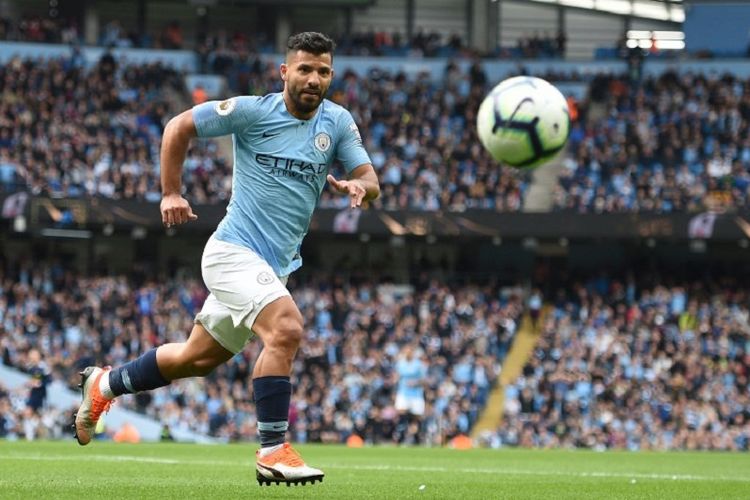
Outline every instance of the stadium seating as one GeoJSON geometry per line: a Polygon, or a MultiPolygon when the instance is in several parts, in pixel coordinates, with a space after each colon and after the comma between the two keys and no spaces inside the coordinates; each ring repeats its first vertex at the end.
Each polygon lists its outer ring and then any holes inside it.
{"type": "Polygon", "coordinates": [[[581,120],[572,129],[565,171],[559,180],[554,203],[556,209],[601,213],[650,211],[667,212],[746,207],[750,196],[750,81],[728,75],[679,74],[668,72],[656,78],[650,76],[638,85],[624,77],[598,77],[590,84],[590,96],[581,120]]]}
{"type": "MultiPolygon", "coordinates": [[[[31,193],[60,197],[100,196],[119,199],[159,200],[158,146],[165,122],[180,110],[168,96],[184,91],[178,72],[160,65],[130,66],[116,72],[113,59],[106,57],[90,71],[78,67],[72,59],[45,63],[17,60],[0,69],[0,92],[12,97],[0,103],[4,118],[0,120],[0,190],[28,189],[31,193]],[[71,106],[68,95],[82,99],[78,106],[71,106]],[[39,127],[40,120],[50,119],[50,127],[39,127]],[[38,100],[39,93],[47,93],[46,100],[38,100]],[[118,92],[110,87],[116,80],[118,92]]],[[[436,210],[440,208],[460,211],[470,208],[516,211],[521,208],[527,182],[513,171],[495,169],[486,153],[478,146],[468,110],[475,108],[483,92],[482,86],[472,89],[470,77],[450,66],[446,74],[447,88],[440,90],[424,81],[409,81],[399,76],[364,81],[351,74],[345,75],[332,93],[332,99],[347,105],[360,122],[374,165],[382,173],[383,195],[375,206],[390,209],[436,210]]],[[[196,203],[214,203],[228,200],[231,187],[231,168],[214,141],[196,141],[185,163],[183,182],[187,195],[196,203]]],[[[278,77],[260,65],[250,81],[259,93],[278,89],[278,77]]],[[[347,200],[324,192],[321,202],[322,207],[338,206],[347,200]]],[[[475,83],[482,83],[481,75],[474,75],[475,83]]]]}
{"type": "MultiPolygon", "coordinates": [[[[417,289],[367,283],[348,285],[339,280],[317,279],[291,286],[294,296],[305,318],[307,338],[294,366],[295,394],[290,420],[291,435],[299,442],[343,442],[354,433],[369,442],[391,442],[443,444],[454,435],[467,433],[486,402],[487,395],[518,324],[522,308],[518,291],[493,287],[455,286],[435,282],[417,289]],[[431,360],[425,383],[426,412],[420,424],[401,417],[394,407],[396,383],[394,364],[407,345],[419,350],[431,360]]],[[[84,277],[63,268],[58,262],[32,268],[25,264],[15,267],[0,280],[1,335],[3,363],[29,370],[28,350],[40,345],[47,370],[74,385],[80,368],[96,362],[117,365],[161,343],[183,340],[192,327],[193,317],[208,294],[196,280],[175,280],[160,284],[141,275],[84,277]]],[[[162,390],[123,397],[117,402],[159,419],[173,429],[185,428],[228,440],[256,440],[255,413],[250,386],[252,363],[262,346],[252,341],[245,351],[214,372],[209,379],[187,379],[162,390]]],[[[3,392],[0,388],[0,404],[9,409],[0,435],[61,435],[67,415],[41,412],[32,429],[23,429],[27,394],[3,392]]]]}
{"type": "MultiPolygon", "coordinates": [[[[483,434],[479,440],[489,446],[558,447],[604,449],[701,449],[746,450],[750,447],[747,383],[750,372],[747,290],[726,280],[707,287],[694,283],[644,285],[598,278],[558,296],[544,323],[539,345],[520,378],[506,389],[505,419],[496,432],[483,434]]],[[[306,322],[306,340],[294,366],[295,394],[289,425],[296,442],[344,442],[354,434],[373,444],[389,442],[443,444],[456,435],[467,434],[480,412],[519,322],[523,307],[516,290],[472,286],[452,286],[435,282],[417,289],[363,282],[356,286],[320,277],[291,286],[306,322]],[[426,415],[417,422],[400,416],[394,407],[397,359],[407,345],[421,350],[430,360],[425,386],[426,415]]],[[[183,338],[207,293],[196,280],[171,281],[160,285],[135,275],[85,278],[52,265],[32,270],[23,266],[4,277],[0,305],[3,311],[2,362],[27,370],[30,346],[42,346],[46,365],[53,376],[74,380],[77,369],[96,360],[117,365],[154,345],[183,338]]],[[[229,441],[255,439],[255,415],[248,381],[260,344],[252,341],[247,349],[205,379],[188,379],[159,391],[124,397],[118,403],[156,417],[173,429],[187,428],[229,441]]],[[[28,392],[9,393],[0,389],[0,406],[6,409],[0,435],[60,436],[67,417],[54,410],[25,419],[28,392]]]]}
{"type": "MultiPolygon", "coordinates": [[[[220,28],[198,35],[198,40],[185,40],[178,21],[166,23],[159,32],[148,32],[140,35],[123,27],[119,20],[113,19],[101,25],[97,39],[98,45],[108,47],[130,47],[164,49],[178,49],[189,48],[208,58],[213,58],[220,53],[234,60],[246,53],[273,53],[274,45],[261,34],[249,38],[246,32],[229,32],[220,28]]],[[[436,31],[426,32],[420,29],[409,40],[402,33],[372,30],[335,36],[338,55],[405,57],[458,57],[475,55],[477,51],[468,47],[458,34],[447,36],[436,31]]],[[[0,40],[49,43],[81,43],[83,39],[80,26],[75,19],[23,16],[19,19],[0,18],[0,40]]],[[[499,48],[488,55],[497,58],[558,58],[564,54],[566,42],[565,34],[554,37],[537,35],[520,37],[514,47],[499,48]]]]}
{"type": "MultiPolygon", "coordinates": [[[[589,84],[589,99],[579,104],[579,118],[573,125],[568,154],[554,194],[553,209],[600,213],[650,211],[667,212],[746,207],[750,185],[749,105],[750,83],[739,78],[667,73],[657,78],[647,77],[639,87],[624,77],[596,76],[589,84]]],[[[4,118],[0,122],[0,190],[22,190],[59,197],[99,196],[155,201],[159,199],[158,158],[159,139],[167,119],[188,103],[168,96],[185,92],[179,73],[158,64],[125,67],[123,72],[114,72],[113,61],[106,58],[90,71],[78,67],[74,58],[45,63],[16,60],[0,70],[0,91],[11,98],[0,103],[4,118]],[[71,106],[68,95],[87,96],[79,106],[71,106]],[[116,80],[119,91],[103,90],[116,80]],[[37,125],[43,118],[51,121],[50,128],[37,125]],[[36,99],[39,92],[48,93],[44,101],[36,99]]],[[[472,115],[488,84],[480,69],[463,72],[449,64],[442,82],[382,73],[365,79],[346,72],[333,86],[330,97],[350,109],[359,123],[384,188],[375,208],[461,211],[473,208],[512,212],[522,210],[530,176],[512,169],[498,169],[476,141],[472,115]]],[[[196,141],[185,164],[184,182],[187,194],[197,203],[214,203],[228,200],[231,183],[231,167],[215,141],[196,141]]],[[[279,89],[275,72],[258,63],[238,77],[259,94],[279,89]]],[[[347,201],[324,190],[320,207],[340,207],[347,201]]]]}
{"type": "Polygon", "coordinates": [[[583,286],[571,287],[569,294],[560,296],[548,317],[537,350],[517,382],[507,388],[504,421],[495,434],[484,436],[489,444],[530,447],[647,450],[750,450],[750,397],[747,390],[750,367],[747,288],[731,280],[707,283],[679,283],[669,286],[659,283],[641,288],[634,281],[626,282],[599,278],[583,286]]]}

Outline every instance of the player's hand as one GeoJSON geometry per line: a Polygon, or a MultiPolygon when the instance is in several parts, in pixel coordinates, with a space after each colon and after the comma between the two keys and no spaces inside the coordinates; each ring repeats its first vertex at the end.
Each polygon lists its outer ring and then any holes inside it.
{"type": "Polygon", "coordinates": [[[348,194],[350,198],[350,208],[360,207],[364,198],[366,195],[366,189],[359,180],[338,180],[329,174],[326,179],[337,192],[344,194],[348,194]]]}
{"type": "Polygon", "coordinates": [[[185,223],[189,221],[195,220],[199,217],[194,214],[188,202],[180,194],[173,194],[169,195],[165,195],[162,199],[160,206],[163,224],[168,228],[176,225],[185,223]]]}

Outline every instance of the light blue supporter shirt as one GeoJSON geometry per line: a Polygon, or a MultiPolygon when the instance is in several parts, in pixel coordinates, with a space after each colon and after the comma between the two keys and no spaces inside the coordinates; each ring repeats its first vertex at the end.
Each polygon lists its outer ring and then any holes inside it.
{"type": "Polygon", "coordinates": [[[396,364],[396,371],[399,377],[397,393],[407,398],[422,398],[424,394],[422,385],[423,381],[427,374],[427,369],[424,363],[419,358],[415,358],[410,361],[405,359],[400,359],[396,364]]]}
{"type": "Polygon", "coordinates": [[[300,267],[302,262],[299,252],[302,241],[307,232],[313,212],[326,181],[326,175],[334,159],[340,161],[348,173],[363,164],[371,163],[351,114],[342,107],[328,100],[323,101],[313,117],[308,120],[298,119],[288,112],[281,92],[262,96],[241,96],[222,101],[209,101],[193,107],[193,117],[198,137],[213,137],[232,134],[234,159],[232,194],[226,214],[214,234],[217,239],[249,248],[265,259],[278,276],[286,276],[300,267]]]}

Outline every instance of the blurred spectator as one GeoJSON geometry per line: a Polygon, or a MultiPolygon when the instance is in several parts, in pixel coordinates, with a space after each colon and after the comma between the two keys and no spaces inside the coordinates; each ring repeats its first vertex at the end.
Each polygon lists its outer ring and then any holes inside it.
{"type": "Polygon", "coordinates": [[[181,28],[178,22],[174,21],[166,26],[160,38],[162,48],[169,49],[181,49],[183,45],[183,37],[181,28]]]}
{"type": "Polygon", "coordinates": [[[398,377],[398,383],[395,402],[395,407],[400,415],[399,427],[400,433],[399,442],[403,442],[408,434],[417,439],[420,420],[425,411],[425,404],[423,384],[426,382],[427,366],[414,351],[412,345],[408,345],[404,348],[402,356],[396,362],[396,370],[398,377]]]}
{"type": "Polygon", "coordinates": [[[192,99],[193,105],[198,105],[203,103],[207,101],[208,99],[207,93],[204,88],[200,85],[196,85],[192,92],[192,99]]]}
{"type": "Polygon", "coordinates": [[[31,380],[27,402],[27,406],[36,413],[43,408],[47,395],[47,386],[50,380],[50,374],[47,366],[42,359],[41,352],[37,349],[32,349],[28,352],[27,359],[26,373],[31,376],[31,380]]]}

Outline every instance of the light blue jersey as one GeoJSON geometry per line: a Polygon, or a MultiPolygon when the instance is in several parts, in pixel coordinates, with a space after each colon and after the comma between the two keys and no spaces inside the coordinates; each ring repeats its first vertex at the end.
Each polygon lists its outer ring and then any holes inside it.
{"type": "Polygon", "coordinates": [[[231,198],[226,214],[214,234],[217,239],[247,247],[263,257],[279,276],[285,276],[302,266],[299,250],[326,179],[330,165],[337,158],[349,173],[357,167],[370,162],[351,114],[340,106],[325,99],[310,120],[301,120],[288,113],[281,92],[262,97],[244,96],[222,101],[210,101],[193,107],[193,117],[198,137],[212,137],[233,134],[234,166],[231,198]]]}
{"type": "Polygon", "coordinates": [[[396,363],[396,371],[399,376],[397,394],[407,398],[422,398],[424,394],[422,383],[427,374],[427,369],[424,363],[418,357],[411,360],[401,359],[396,363]]]}

